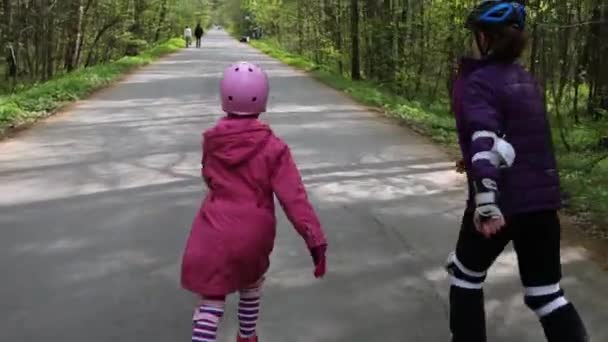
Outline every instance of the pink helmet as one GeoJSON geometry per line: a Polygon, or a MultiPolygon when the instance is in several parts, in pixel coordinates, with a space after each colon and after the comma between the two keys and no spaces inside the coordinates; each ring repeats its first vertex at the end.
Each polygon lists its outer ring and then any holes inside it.
{"type": "Polygon", "coordinates": [[[226,113],[238,115],[255,115],[265,112],[267,104],[269,91],[269,84],[268,77],[264,71],[259,67],[253,64],[246,62],[239,62],[225,69],[220,87],[220,91],[222,102],[222,108],[226,113]]]}

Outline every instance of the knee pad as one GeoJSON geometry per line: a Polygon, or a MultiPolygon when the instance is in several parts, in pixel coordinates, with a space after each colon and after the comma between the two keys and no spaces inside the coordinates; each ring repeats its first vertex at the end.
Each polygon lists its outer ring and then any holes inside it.
{"type": "Polygon", "coordinates": [[[559,284],[551,284],[551,285],[531,287],[526,287],[524,301],[527,306],[536,313],[538,317],[542,318],[563,307],[569,304],[564,295],[564,291],[561,289],[559,284]]]}
{"type": "Polygon", "coordinates": [[[451,253],[446,263],[446,269],[451,278],[451,285],[460,288],[472,290],[481,290],[487,275],[487,272],[478,272],[470,270],[459,261],[455,253],[451,253]]]}

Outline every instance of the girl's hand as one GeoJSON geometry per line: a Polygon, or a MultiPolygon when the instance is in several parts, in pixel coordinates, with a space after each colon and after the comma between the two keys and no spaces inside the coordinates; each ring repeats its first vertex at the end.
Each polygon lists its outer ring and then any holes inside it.
{"type": "Polygon", "coordinates": [[[466,172],[466,168],[464,160],[460,159],[462,160],[457,161],[455,165],[456,167],[456,172],[462,174],[466,172]]]}
{"type": "Polygon", "coordinates": [[[321,278],[325,275],[326,271],[326,257],[327,245],[320,245],[322,246],[315,247],[310,250],[311,255],[315,266],[314,274],[315,278],[321,278]]]}

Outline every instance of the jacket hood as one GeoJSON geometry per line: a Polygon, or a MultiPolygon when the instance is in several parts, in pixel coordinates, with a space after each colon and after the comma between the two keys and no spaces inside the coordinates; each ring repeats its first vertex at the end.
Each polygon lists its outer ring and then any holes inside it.
{"type": "Polygon", "coordinates": [[[246,118],[242,119],[236,119],[224,118],[212,129],[204,134],[205,150],[207,154],[216,158],[228,166],[235,166],[245,162],[252,158],[265,145],[272,133],[270,127],[266,124],[254,118],[250,119],[246,118]]]}

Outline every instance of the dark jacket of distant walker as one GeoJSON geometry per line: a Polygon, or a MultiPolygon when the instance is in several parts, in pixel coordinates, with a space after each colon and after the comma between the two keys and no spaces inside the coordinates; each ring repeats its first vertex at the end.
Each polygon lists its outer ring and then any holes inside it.
{"type": "Polygon", "coordinates": [[[197,38],[201,38],[203,36],[204,32],[203,28],[199,25],[198,25],[195,30],[195,35],[197,38]]]}
{"type": "Polygon", "coordinates": [[[537,211],[559,209],[561,205],[560,185],[549,124],[542,94],[539,86],[533,76],[520,65],[512,63],[507,64],[489,60],[482,61],[462,59],[458,76],[454,83],[452,93],[452,107],[455,114],[461,150],[466,165],[469,188],[468,209],[474,209],[474,181],[488,178],[497,182],[499,194],[499,205],[505,216],[537,211]],[[472,163],[472,158],[476,153],[493,148],[472,140],[473,133],[479,131],[490,131],[502,136],[513,146],[516,154],[515,163],[509,168],[498,169],[489,163],[472,163]]]}

